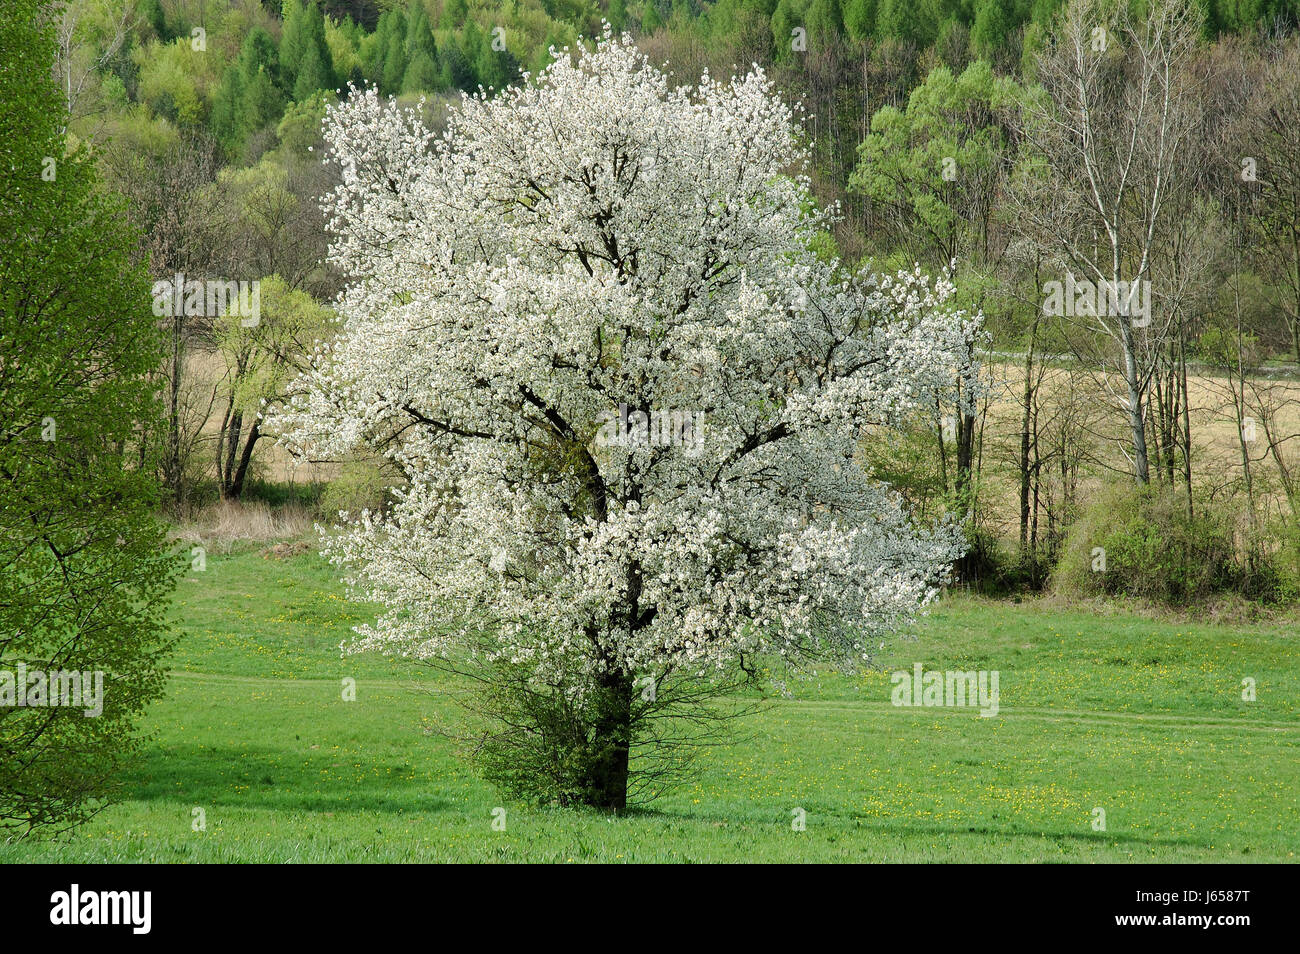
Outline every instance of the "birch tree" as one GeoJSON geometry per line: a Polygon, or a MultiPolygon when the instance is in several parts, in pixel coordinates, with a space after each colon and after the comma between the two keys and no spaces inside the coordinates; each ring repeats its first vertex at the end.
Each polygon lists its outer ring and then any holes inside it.
{"type": "Polygon", "coordinates": [[[1197,8],[1184,0],[1156,0],[1142,17],[1129,12],[1129,5],[1105,0],[1074,0],[1063,14],[1038,63],[1039,90],[1025,99],[1022,134],[1030,147],[1038,170],[1059,200],[1044,209],[1035,231],[1075,278],[1090,285],[1095,297],[1110,297],[1113,307],[1085,304],[1070,314],[1083,333],[1111,340],[1122,391],[1116,396],[1125,413],[1132,470],[1138,483],[1149,482],[1149,458],[1146,435],[1145,398],[1154,368],[1153,357],[1170,321],[1169,313],[1136,315],[1132,296],[1149,288],[1153,253],[1170,210],[1185,186],[1197,122],[1186,64],[1194,52],[1197,38],[1197,8]]]}

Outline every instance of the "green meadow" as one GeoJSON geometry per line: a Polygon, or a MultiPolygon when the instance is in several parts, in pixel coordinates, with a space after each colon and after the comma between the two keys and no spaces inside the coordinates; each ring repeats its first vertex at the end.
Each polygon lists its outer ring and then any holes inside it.
{"type": "Polygon", "coordinates": [[[0,844],[0,862],[389,862],[422,861],[698,862],[729,861],[1109,862],[1294,861],[1300,846],[1300,673],[1296,622],[1216,625],[1069,609],[1041,602],[1010,603],[951,596],[936,606],[909,637],[887,646],[874,671],[857,677],[813,676],[761,700],[730,746],[711,751],[696,778],[624,817],[507,803],[470,771],[438,729],[457,722],[456,687],[426,669],[377,657],[340,657],[339,644],[374,608],[347,602],[330,566],[312,552],[279,559],[246,545],[182,579],[173,612],[181,637],[166,698],[148,711],[146,752],[122,782],[121,798],[72,835],[0,844]],[[890,704],[890,671],[919,662],[928,669],[999,671],[1000,711],[983,719],[975,708],[897,708],[890,704]],[[344,701],[343,679],[355,679],[356,701],[344,701]],[[1242,700],[1243,679],[1254,679],[1256,700],[1242,700]]]}

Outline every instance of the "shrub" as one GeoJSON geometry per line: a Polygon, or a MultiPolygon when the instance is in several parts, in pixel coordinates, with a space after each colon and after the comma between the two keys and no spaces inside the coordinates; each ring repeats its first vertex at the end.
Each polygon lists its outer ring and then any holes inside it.
{"type": "Polygon", "coordinates": [[[1243,582],[1243,589],[1248,596],[1265,602],[1284,603],[1300,600],[1300,523],[1280,520],[1262,529],[1259,536],[1261,545],[1255,551],[1256,555],[1243,582]]]}
{"type": "Polygon", "coordinates": [[[1089,504],[1069,532],[1053,577],[1053,588],[1064,593],[1083,596],[1122,595],[1171,604],[1184,604],[1215,592],[1236,588],[1240,581],[1230,513],[1194,505],[1191,509],[1183,493],[1163,487],[1117,483],[1104,488],[1089,504]]]}
{"type": "Polygon", "coordinates": [[[392,465],[381,459],[357,459],[341,463],[337,476],[329,482],[321,496],[317,510],[322,519],[333,520],[341,512],[357,513],[365,509],[382,516],[388,512],[392,502],[391,489],[402,482],[401,476],[392,465]]]}

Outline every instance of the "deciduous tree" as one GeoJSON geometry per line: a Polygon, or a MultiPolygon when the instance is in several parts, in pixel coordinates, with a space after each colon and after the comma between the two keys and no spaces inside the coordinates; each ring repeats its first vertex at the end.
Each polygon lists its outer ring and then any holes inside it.
{"type": "Polygon", "coordinates": [[[307,393],[277,423],[298,453],[341,455],[357,447],[382,447],[408,477],[389,519],[363,513],[328,545],[355,585],[387,609],[353,644],[450,665],[490,686],[497,723],[484,739],[487,748],[539,769],[497,777],[530,793],[619,811],[655,756],[675,756],[678,730],[708,716],[701,698],[751,672],[759,658],[855,665],[933,596],[961,545],[958,527],[917,525],[897,496],[858,466],[858,446],[949,391],[968,367],[973,318],[951,307],[952,286],[919,274],[851,274],[812,250],[827,221],[811,200],[793,114],[763,74],[676,88],[630,45],[607,37],[594,51],[562,56],[534,85],[464,102],[441,137],[370,91],[332,109],[327,137],[343,178],[334,198],[335,262],[352,283],[341,299],[341,334],[305,383],[307,393]],[[697,415],[691,439],[655,439],[640,425],[670,409],[697,415]],[[619,419],[632,423],[627,439],[601,439],[619,419]]]}
{"type": "Polygon", "coordinates": [[[121,203],[99,195],[93,161],[85,150],[65,151],[63,100],[48,68],[55,54],[54,34],[37,0],[13,0],[0,8],[0,408],[0,658],[0,814],[0,830],[67,826],[86,818],[110,793],[122,766],[138,746],[137,721],[142,709],[161,694],[164,675],[160,662],[171,641],[162,617],[177,569],[152,511],[158,500],[154,469],[139,456],[143,438],[161,425],[161,409],[151,376],[161,359],[161,339],[150,310],[149,283],[123,222],[121,203]],[[16,695],[32,687],[31,675],[72,671],[102,678],[102,712],[48,704],[17,705],[16,695]]]}

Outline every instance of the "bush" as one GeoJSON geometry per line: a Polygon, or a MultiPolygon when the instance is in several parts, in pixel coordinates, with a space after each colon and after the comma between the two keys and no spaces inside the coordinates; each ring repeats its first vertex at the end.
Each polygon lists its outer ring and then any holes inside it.
{"type": "Polygon", "coordinates": [[[1133,597],[1171,604],[1184,604],[1220,591],[1237,589],[1242,581],[1234,540],[1232,514],[1189,505],[1183,493],[1163,487],[1118,483],[1099,492],[1069,532],[1053,577],[1053,588],[1066,594],[1086,596],[1108,595],[1133,597]]]}
{"type": "Polygon", "coordinates": [[[1260,537],[1262,545],[1257,548],[1257,557],[1251,562],[1243,587],[1247,595],[1265,602],[1284,603],[1300,600],[1300,523],[1280,520],[1262,530],[1260,537]]]}
{"type": "Polygon", "coordinates": [[[1035,588],[1029,575],[1025,571],[1016,555],[1008,550],[994,532],[984,527],[978,527],[969,522],[966,526],[966,550],[954,567],[955,586],[968,588],[987,596],[1003,596],[1035,588]]]}
{"type": "Polygon", "coordinates": [[[333,521],[340,512],[357,513],[364,509],[382,515],[387,513],[392,503],[391,489],[402,482],[401,476],[391,464],[381,459],[359,459],[345,462],[340,466],[337,476],[329,482],[320,498],[318,512],[322,519],[333,521]]]}

